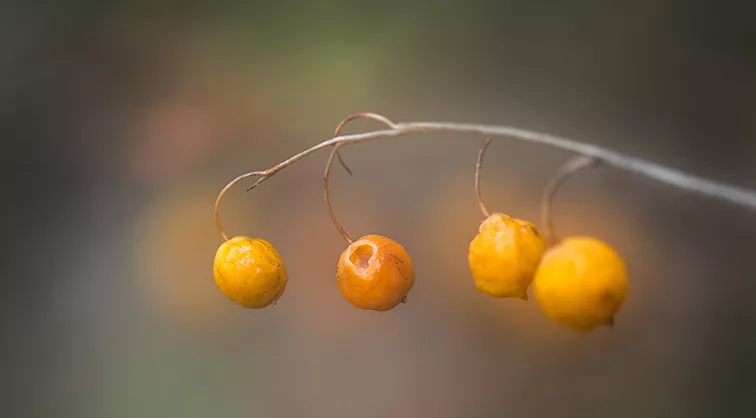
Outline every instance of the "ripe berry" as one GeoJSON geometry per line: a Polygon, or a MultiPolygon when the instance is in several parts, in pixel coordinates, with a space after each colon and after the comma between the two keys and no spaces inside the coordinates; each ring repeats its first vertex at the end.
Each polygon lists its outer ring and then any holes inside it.
{"type": "Polygon", "coordinates": [[[529,222],[498,213],[494,213],[482,222],[477,235],[470,244],[468,257],[469,267],[476,285],[479,290],[492,296],[500,298],[515,297],[528,300],[527,289],[532,281],[539,262],[547,247],[546,239],[540,232],[536,226],[529,222]]]}
{"type": "Polygon", "coordinates": [[[629,284],[625,263],[613,248],[598,240],[587,237],[572,237],[564,240],[546,253],[537,271],[534,283],[534,290],[536,298],[547,315],[559,324],[578,330],[588,331],[603,325],[612,325],[614,317],[621,307],[627,295],[629,284]]]}
{"type": "Polygon", "coordinates": [[[281,297],[285,290],[287,282],[287,275],[283,261],[272,245],[264,240],[238,236],[225,241],[219,248],[214,259],[214,275],[215,283],[227,297],[243,307],[256,309],[263,308],[276,301],[281,297]]]}
{"type": "Polygon", "coordinates": [[[414,270],[413,263],[409,255],[403,247],[395,241],[379,235],[367,235],[351,243],[341,255],[337,269],[337,279],[339,287],[345,299],[358,308],[366,310],[384,311],[392,309],[405,300],[414,282],[414,270]]]}

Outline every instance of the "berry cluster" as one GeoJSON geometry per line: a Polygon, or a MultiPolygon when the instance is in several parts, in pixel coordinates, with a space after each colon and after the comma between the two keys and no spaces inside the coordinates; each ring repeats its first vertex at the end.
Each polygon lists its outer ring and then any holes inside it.
{"type": "Polygon", "coordinates": [[[468,259],[471,272],[476,285],[479,290],[494,297],[528,299],[528,288],[533,284],[535,296],[545,313],[557,323],[578,330],[589,331],[604,325],[613,325],[614,317],[622,306],[628,291],[628,278],[624,262],[610,246],[596,239],[588,237],[569,237],[547,250],[547,240],[532,223],[495,212],[482,222],[479,233],[470,244],[468,259]]]}
{"type": "MultiPolygon", "coordinates": [[[[480,197],[480,176],[483,158],[490,141],[488,137],[479,154],[476,168],[475,185],[479,205],[485,218],[469,247],[468,262],[474,284],[482,292],[497,298],[518,298],[527,301],[530,285],[539,304],[549,318],[560,324],[580,331],[589,331],[601,326],[613,325],[614,317],[620,309],[628,293],[628,277],[624,261],[609,245],[591,237],[568,237],[549,247],[549,240],[533,223],[501,213],[489,214],[480,197]]],[[[324,194],[327,208],[333,222],[348,244],[339,259],[337,267],[337,284],[344,298],[356,307],[364,310],[387,311],[406,301],[414,282],[414,265],[408,253],[397,241],[378,235],[367,235],[353,241],[337,220],[329,201],[328,180],[333,158],[337,157],[346,170],[351,173],[338,153],[340,143],[334,145],[324,173],[324,194]]],[[[287,278],[284,262],[271,244],[264,240],[238,236],[229,239],[217,223],[225,240],[216,253],[213,272],[216,284],[228,298],[243,307],[257,309],[276,303],[286,290],[287,278]]],[[[547,187],[543,203],[545,224],[551,237],[550,207],[553,196],[561,183],[572,173],[592,165],[592,161],[579,160],[569,162],[547,187]]],[[[361,117],[379,121],[394,129],[398,126],[381,115],[363,113],[349,116],[337,126],[336,137],[346,122],[361,117]]],[[[219,201],[227,189],[243,177],[239,177],[226,186],[216,202],[216,222],[219,201]]],[[[261,177],[256,185],[267,177],[269,172],[252,172],[261,177]]]]}

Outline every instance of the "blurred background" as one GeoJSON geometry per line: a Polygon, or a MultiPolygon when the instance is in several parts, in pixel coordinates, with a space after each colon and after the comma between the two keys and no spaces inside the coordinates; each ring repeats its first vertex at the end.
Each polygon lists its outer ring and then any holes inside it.
{"type": "MultiPolygon", "coordinates": [[[[211,262],[221,240],[212,220],[214,197],[227,182],[244,171],[264,169],[328,137],[341,118],[359,111],[379,112],[396,121],[444,121],[510,125],[574,138],[752,189],[756,188],[756,9],[754,1],[436,1],[118,2],[9,0],[0,10],[0,160],[3,173],[3,274],[2,415],[10,417],[542,417],[756,417],[756,272],[752,264],[756,238],[756,213],[607,168],[579,174],[559,193],[555,221],[559,234],[591,234],[613,245],[627,259],[633,288],[614,328],[581,335],[550,322],[534,302],[493,299],[475,290],[467,266],[467,247],[481,222],[473,191],[473,168],[482,139],[471,135],[420,135],[361,144],[342,150],[355,176],[336,169],[331,177],[334,209],[353,236],[376,232],[400,241],[414,258],[417,276],[407,304],[387,313],[357,311],[342,298],[335,283],[336,261],[346,245],[330,222],[321,197],[321,174],[328,152],[319,152],[284,170],[250,194],[241,183],[226,196],[220,215],[229,234],[266,238],[276,246],[288,266],[289,286],[279,305],[258,311],[245,310],[226,300],[213,283],[211,262]]],[[[481,186],[488,208],[537,221],[540,189],[569,155],[559,150],[502,139],[491,144],[481,186]]],[[[375,130],[375,122],[357,121],[347,131],[375,130]]]]}

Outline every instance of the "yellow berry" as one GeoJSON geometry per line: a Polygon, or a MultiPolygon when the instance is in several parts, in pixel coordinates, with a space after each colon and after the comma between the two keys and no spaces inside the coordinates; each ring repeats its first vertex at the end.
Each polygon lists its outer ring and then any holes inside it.
{"type": "Polygon", "coordinates": [[[217,251],[214,262],[214,275],[215,283],[228,298],[243,307],[256,309],[263,308],[276,301],[281,297],[285,290],[287,282],[287,275],[283,261],[272,245],[264,240],[238,236],[223,243],[217,251]]]}
{"type": "Polygon", "coordinates": [[[545,254],[536,274],[534,285],[535,296],[546,314],[559,324],[579,330],[588,331],[603,325],[612,325],[614,317],[620,309],[627,295],[629,284],[625,263],[615,250],[608,245],[596,239],[587,237],[572,237],[564,240],[545,254]]]}
{"type": "Polygon", "coordinates": [[[536,226],[527,221],[514,218],[504,214],[494,213],[481,223],[477,236],[470,242],[468,258],[469,265],[475,284],[480,291],[499,298],[515,297],[528,300],[527,290],[532,281],[539,262],[547,247],[547,242],[536,226]]]}
{"type": "Polygon", "coordinates": [[[405,300],[414,282],[414,269],[412,260],[406,250],[395,241],[385,237],[376,235],[367,235],[351,243],[341,255],[337,269],[337,279],[340,290],[345,299],[358,308],[366,310],[384,311],[392,309],[405,300]]]}

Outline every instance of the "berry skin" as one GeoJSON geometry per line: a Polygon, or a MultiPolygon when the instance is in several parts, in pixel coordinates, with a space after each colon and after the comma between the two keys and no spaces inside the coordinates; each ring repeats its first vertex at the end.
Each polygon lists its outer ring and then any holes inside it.
{"type": "Polygon", "coordinates": [[[571,237],[552,248],[545,254],[536,274],[534,285],[535,296],[546,314],[559,324],[581,331],[589,331],[603,325],[612,325],[616,314],[620,309],[627,295],[629,284],[625,263],[613,248],[598,240],[587,237],[571,237]]]}
{"type": "Polygon", "coordinates": [[[479,290],[491,296],[499,298],[515,297],[528,300],[527,290],[532,281],[539,262],[547,247],[547,241],[535,225],[525,220],[517,219],[501,213],[494,213],[481,223],[477,236],[470,242],[468,257],[469,266],[475,283],[479,290]]]}
{"type": "Polygon", "coordinates": [[[214,275],[215,283],[226,296],[236,303],[246,308],[259,309],[277,301],[285,291],[287,280],[286,270],[283,261],[272,245],[264,240],[238,236],[230,239],[222,244],[217,251],[214,262],[214,275]]]}
{"type": "Polygon", "coordinates": [[[366,310],[385,311],[392,309],[405,300],[414,282],[414,269],[412,260],[406,250],[394,240],[378,235],[366,235],[351,243],[341,255],[337,269],[337,279],[340,290],[345,299],[358,308],[366,310]]]}

